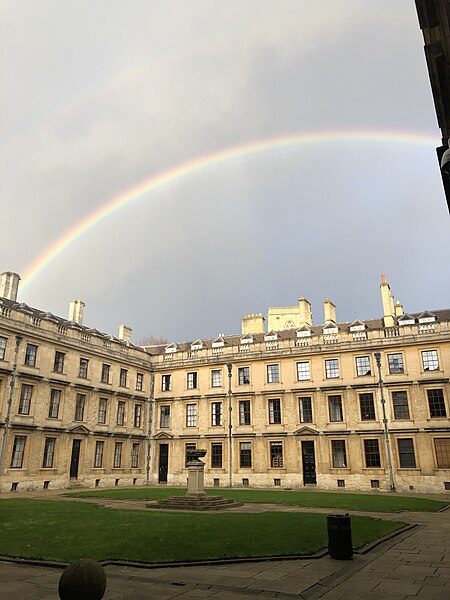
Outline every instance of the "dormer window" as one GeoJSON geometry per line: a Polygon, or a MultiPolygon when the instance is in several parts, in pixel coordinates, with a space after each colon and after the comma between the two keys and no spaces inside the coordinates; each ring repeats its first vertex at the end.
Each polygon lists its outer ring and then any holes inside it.
{"type": "Polygon", "coordinates": [[[204,346],[204,342],[201,340],[197,340],[191,344],[191,350],[194,351],[202,350],[204,346]]]}
{"type": "Polygon", "coordinates": [[[418,323],[421,324],[431,323],[436,321],[437,319],[436,315],[430,312],[426,311],[422,313],[421,313],[418,318],[418,323]]]}
{"type": "Polygon", "coordinates": [[[169,354],[177,352],[177,348],[178,349],[176,344],[171,344],[167,346],[166,345],[165,352],[167,354],[169,354]]]}
{"type": "Polygon", "coordinates": [[[409,314],[405,313],[398,319],[398,325],[401,326],[410,325],[414,325],[415,323],[415,318],[409,314]]]}

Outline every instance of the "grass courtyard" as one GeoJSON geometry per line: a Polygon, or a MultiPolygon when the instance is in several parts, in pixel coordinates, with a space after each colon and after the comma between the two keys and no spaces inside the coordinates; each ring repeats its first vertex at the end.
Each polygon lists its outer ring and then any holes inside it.
{"type": "MultiPolygon", "coordinates": [[[[407,510],[418,511],[436,511],[446,506],[448,502],[408,496],[373,494],[340,493],[317,491],[234,489],[215,488],[206,490],[206,494],[219,495],[246,503],[270,503],[343,510],[377,512],[391,512],[407,510]]],[[[161,487],[155,488],[146,487],[142,488],[120,488],[86,491],[66,494],[71,497],[141,500],[155,500],[166,497],[185,494],[187,490],[182,488],[161,487]]]]}
{"type": "MultiPolygon", "coordinates": [[[[0,521],[2,525],[0,540],[0,556],[55,560],[67,562],[83,557],[97,560],[116,559],[150,562],[171,562],[229,558],[299,555],[313,553],[327,546],[326,515],[314,513],[287,513],[279,512],[206,514],[108,509],[95,504],[63,500],[0,499],[0,521]]],[[[379,520],[361,516],[352,516],[353,546],[357,548],[401,528],[405,523],[379,520]]]]}

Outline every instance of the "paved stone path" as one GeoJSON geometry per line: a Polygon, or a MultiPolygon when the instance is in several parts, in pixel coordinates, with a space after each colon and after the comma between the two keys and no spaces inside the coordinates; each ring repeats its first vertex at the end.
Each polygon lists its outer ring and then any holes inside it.
{"type": "MultiPolygon", "coordinates": [[[[231,564],[160,568],[141,568],[107,565],[107,590],[103,600],[167,600],[171,599],[252,600],[255,596],[276,598],[314,600],[319,597],[328,600],[404,600],[409,599],[450,600],[450,509],[440,513],[419,513],[409,512],[391,515],[371,515],[417,523],[417,527],[381,544],[364,555],[357,555],[350,561],[335,561],[327,556],[319,559],[246,562],[231,564]]],[[[33,566],[0,561],[0,600],[58,600],[57,585],[62,569],[33,566]]],[[[119,508],[127,508],[123,502],[119,508]]],[[[247,511],[256,508],[247,506],[247,511]]]]}

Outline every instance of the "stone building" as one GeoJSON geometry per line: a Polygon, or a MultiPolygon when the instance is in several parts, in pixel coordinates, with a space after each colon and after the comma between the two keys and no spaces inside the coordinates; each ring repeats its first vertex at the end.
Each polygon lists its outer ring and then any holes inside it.
{"type": "Polygon", "coordinates": [[[19,279],[18,274],[2,273],[0,288],[0,424],[2,428],[0,456],[0,490],[59,488],[77,485],[100,486],[143,484],[146,480],[146,465],[148,430],[148,405],[150,381],[148,356],[142,349],[131,345],[131,330],[122,324],[118,338],[82,326],[84,303],[76,300],[70,303],[68,320],[37,310],[16,301],[19,279]]]}
{"type": "Polygon", "coordinates": [[[131,343],[131,330],[123,325],[117,338],[83,326],[83,302],[71,301],[68,320],[17,303],[18,275],[3,273],[0,290],[0,490],[51,488],[79,485],[98,486],[157,484],[185,485],[187,479],[186,452],[193,448],[206,448],[205,484],[213,486],[250,486],[363,490],[372,489],[426,492],[450,491],[450,309],[408,314],[394,298],[384,277],[380,286],[384,317],[350,323],[338,323],[333,301],[325,300],[323,324],[314,326],[310,303],[302,296],[297,306],[269,308],[267,318],[268,329],[261,313],[242,318],[242,335],[140,348],[131,343]]]}
{"type": "Polygon", "coordinates": [[[450,417],[449,394],[450,356],[450,309],[407,315],[399,302],[395,303],[388,284],[383,277],[381,291],[384,315],[382,319],[337,323],[335,305],[329,300],[324,301],[324,324],[313,327],[310,303],[301,297],[298,306],[269,309],[268,324],[280,323],[280,329],[264,332],[264,317],[260,314],[247,315],[242,321],[242,334],[150,349],[155,377],[155,416],[153,428],[152,481],[180,485],[187,481],[186,452],[192,448],[207,448],[206,485],[264,486],[371,489],[431,492],[450,490],[450,417]],[[376,353],[380,354],[381,385],[376,359],[376,353]],[[383,403],[386,415],[387,434],[384,427],[383,403]]]}

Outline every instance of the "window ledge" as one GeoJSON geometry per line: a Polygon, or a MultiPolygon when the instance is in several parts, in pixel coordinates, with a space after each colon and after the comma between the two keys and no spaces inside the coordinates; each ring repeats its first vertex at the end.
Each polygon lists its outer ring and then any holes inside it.
{"type": "Polygon", "coordinates": [[[408,474],[404,472],[410,472],[414,473],[421,472],[421,468],[415,467],[398,467],[397,470],[398,472],[408,474]]]}

